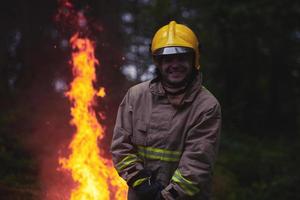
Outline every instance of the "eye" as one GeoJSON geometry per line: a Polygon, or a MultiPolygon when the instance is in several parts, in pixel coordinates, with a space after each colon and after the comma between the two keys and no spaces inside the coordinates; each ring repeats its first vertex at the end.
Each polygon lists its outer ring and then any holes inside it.
{"type": "Polygon", "coordinates": [[[178,60],[182,62],[183,61],[187,60],[187,56],[183,54],[182,54],[178,56],[178,60]]]}
{"type": "Polygon", "coordinates": [[[173,56],[164,56],[162,59],[163,64],[164,63],[168,63],[172,62],[173,58],[173,56]]]}
{"type": "Polygon", "coordinates": [[[187,54],[181,54],[178,58],[180,62],[193,62],[194,58],[194,55],[190,53],[185,53],[187,54]]]}

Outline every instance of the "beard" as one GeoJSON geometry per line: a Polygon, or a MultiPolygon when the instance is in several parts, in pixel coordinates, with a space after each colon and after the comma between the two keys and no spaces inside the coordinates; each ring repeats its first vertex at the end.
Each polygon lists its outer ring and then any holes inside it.
{"type": "Polygon", "coordinates": [[[155,69],[155,73],[157,77],[158,78],[163,82],[161,83],[168,85],[169,87],[176,88],[180,88],[184,87],[194,80],[197,75],[199,72],[199,70],[198,70],[194,67],[186,73],[186,75],[181,79],[177,80],[173,80],[169,78],[170,72],[171,71],[166,70],[166,72],[161,72],[161,71],[158,67],[155,69]]]}

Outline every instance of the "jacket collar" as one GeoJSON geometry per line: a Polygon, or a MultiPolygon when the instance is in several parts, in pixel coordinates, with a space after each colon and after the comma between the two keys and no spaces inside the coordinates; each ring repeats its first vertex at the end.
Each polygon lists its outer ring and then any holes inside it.
{"type": "MultiPolygon", "coordinates": [[[[202,87],[202,74],[200,73],[198,73],[193,81],[188,87],[185,92],[186,93],[183,102],[185,103],[192,102],[202,87]]],[[[162,96],[166,96],[166,93],[159,78],[154,78],[156,79],[151,80],[149,84],[149,87],[150,91],[153,95],[162,96]]]]}

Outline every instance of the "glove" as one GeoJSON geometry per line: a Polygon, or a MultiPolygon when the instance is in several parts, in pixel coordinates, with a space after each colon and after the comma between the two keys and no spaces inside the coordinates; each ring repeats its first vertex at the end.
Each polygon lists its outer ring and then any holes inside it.
{"type": "Polygon", "coordinates": [[[164,187],[163,186],[159,181],[155,180],[158,170],[157,170],[153,172],[149,170],[145,169],[142,169],[128,184],[136,193],[140,199],[147,200],[160,200],[162,199],[161,195],[161,191],[164,187]]]}
{"type": "Polygon", "coordinates": [[[139,198],[143,199],[144,200],[148,199],[151,200],[160,200],[162,199],[161,194],[161,190],[164,188],[160,182],[156,181],[149,184],[149,182],[144,182],[144,183],[140,185],[133,189],[136,191],[136,192],[139,198]]]}

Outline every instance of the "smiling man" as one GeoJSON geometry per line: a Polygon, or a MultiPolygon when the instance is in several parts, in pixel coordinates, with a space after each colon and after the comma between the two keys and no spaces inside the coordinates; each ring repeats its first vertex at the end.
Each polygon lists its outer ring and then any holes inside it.
{"type": "Polygon", "coordinates": [[[199,61],[199,42],[193,31],[184,25],[172,21],[155,32],[150,50],[157,68],[157,77],[153,80],[141,83],[129,89],[119,107],[111,148],[114,164],[120,176],[129,184],[128,200],[159,200],[163,199],[170,200],[180,199],[207,200],[211,199],[211,186],[213,165],[216,158],[219,140],[221,123],[221,116],[220,105],[216,99],[202,84],[199,61]]]}

